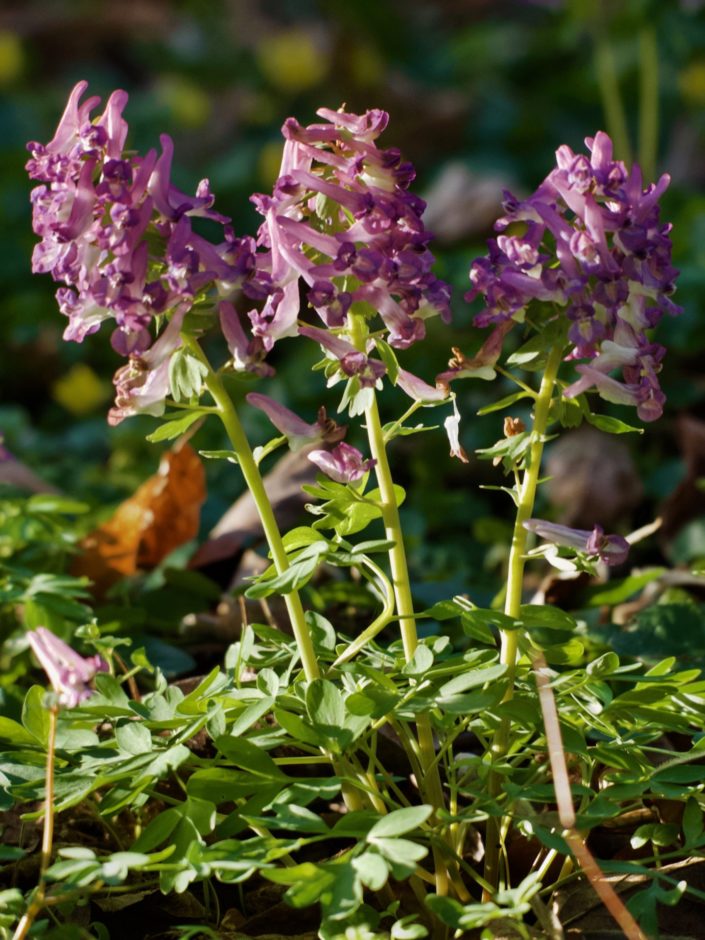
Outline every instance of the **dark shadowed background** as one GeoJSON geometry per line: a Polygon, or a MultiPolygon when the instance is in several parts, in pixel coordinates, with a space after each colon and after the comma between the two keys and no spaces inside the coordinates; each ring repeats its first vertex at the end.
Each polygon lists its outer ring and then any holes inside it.
{"type": "MultiPolygon", "coordinates": [[[[705,340],[702,293],[705,282],[705,8],[693,0],[568,0],[564,3],[479,0],[273,0],[264,4],[253,0],[119,0],[3,0],[0,4],[0,180],[2,332],[0,382],[0,425],[8,449],[52,484],[97,506],[117,502],[155,468],[156,452],[143,438],[155,421],[139,418],[110,431],[104,423],[117,361],[105,331],[80,345],[65,344],[49,278],[31,276],[30,184],[23,171],[26,140],[49,140],[73,84],[83,78],[104,98],[117,86],[129,91],[130,145],[145,151],[166,131],[176,140],[174,181],[188,192],[209,176],[220,211],[232,216],[237,233],[254,233],[258,222],[247,196],[273,185],[281,150],[279,127],[289,114],[309,124],[317,107],[384,108],[392,115],[383,142],[401,148],[418,169],[416,189],[429,201],[427,224],[436,234],[437,273],[454,284],[454,325],[433,324],[427,341],[410,351],[404,363],[429,380],[444,367],[453,344],[471,353],[480,339],[464,296],[471,259],[482,252],[505,187],[528,194],[549,171],[558,145],[582,146],[582,139],[602,127],[614,136],[618,157],[640,159],[648,179],[667,170],[674,180],[664,203],[664,217],[672,220],[683,317],[663,324],[657,338],[669,347],[662,383],[669,398],[666,415],[641,438],[574,437],[552,456],[554,516],[583,526],[598,521],[623,531],[648,522],[666,506],[666,535],[639,549],[637,559],[691,563],[705,556],[704,506],[698,481],[705,472],[705,380],[702,363],[705,340]]],[[[468,467],[447,458],[442,431],[403,439],[395,447],[400,479],[412,492],[403,510],[419,592],[429,601],[469,587],[488,598],[501,567],[511,507],[477,486],[502,482],[499,471],[473,459],[468,467]]],[[[325,395],[318,375],[283,343],[276,353],[277,381],[268,388],[309,419],[325,395]]],[[[465,449],[489,445],[501,434],[501,417],[475,418],[476,410],[508,391],[501,383],[478,383],[459,388],[465,449]]],[[[237,473],[228,465],[207,467],[210,493],[203,516],[204,532],[216,522],[241,488],[237,473]]],[[[387,403],[389,419],[401,410],[398,397],[387,403]]],[[[262,431],[254,416],[246,417],[255,435],[262,431]]]]}

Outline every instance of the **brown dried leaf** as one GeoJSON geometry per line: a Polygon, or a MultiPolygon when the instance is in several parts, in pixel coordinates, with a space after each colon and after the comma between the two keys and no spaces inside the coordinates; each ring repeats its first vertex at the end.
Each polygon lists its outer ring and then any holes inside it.
{"type": "Polygon", "coordinates": [[[163,455],[157,473],[145,481],[132,496],[119,505],[113,516],[85,538],[81,544],[83,552],[72,565],[72,574],[86,576],[93,582],[95,592],[100,595],[123,577],[135,574],[140,569],[154,567],[173,550],[193,538],[198,532],[201,506],[205,499],[205,474],[199,457],[187,443],[182,442],[163,455]]]}

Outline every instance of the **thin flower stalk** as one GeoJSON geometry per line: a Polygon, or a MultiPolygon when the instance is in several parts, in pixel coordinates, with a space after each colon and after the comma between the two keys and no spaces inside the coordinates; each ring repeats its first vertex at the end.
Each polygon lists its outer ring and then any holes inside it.
{"type": "MultiPolygon", "coordinates": [[[[388,554],[405,658],[409,663],[418,645],[414,608],[402,529],[390,466],[387,456],[385,439],[375,395],[372,394],[365,412],[366,426],[372,458],[375,462],[375,472],[380,492],[380,505],[386,538],[394,543],[388,554]]],[[[432,728],[428,716],[420,716],[417,723],[418,744],[421,775],[419,784],[429,802],[438,810],[445,806],[444,796],[435,754],[432,728]]],[[[433,848],[436,873],[436,891],[440,896],[448,893],[448,869],[444,858],[438,847],[433,848]]],[[[364,344],[364,328],[360,330],[356,317],[352,314],[350,322],[352,336],[364,344]]]]}
{"type": "MultiPolygon", "coordinates": [[[[518,493],[517,509],[509,558],[505,613],[514,619],[520,618],[528,530],[524,524],[532,517],[538,483],[550,408],[559,368],[564,352],[564,347],[558,343],[550,352],[536,401],[528,463],[518,493]]],[[[485,879],[494,890],[498,886],[500,838],[498,820],[490,818],[488,822],[484,874],[485,879]]],[[[507,666],[508,687],[503,701],[509,701],[513,696],[517,662],[519,631],[502,630],[500,661],[507,666]]],[[[511,727],[509,719],[505,717],[496,732],[492,744],[492,757],[495,762],[500,761],[507,753],[511,727]]],[[[497,797],[501,788],[501,778],[496,772],[489,777],[490,796],[497,797]]]]}
{"type": "Polygon", "coordinates": [[[37,916],[45,906],[46,874],[50,864],[53,847],[54,819],[54,777],[56,736],[58,716],[58,706],[49,707],[49,720],[45,777],[45,792],[42,842],[39,881],[26,911],[20,920],[11,940],[23,940],[28,934],[37,916]]]}

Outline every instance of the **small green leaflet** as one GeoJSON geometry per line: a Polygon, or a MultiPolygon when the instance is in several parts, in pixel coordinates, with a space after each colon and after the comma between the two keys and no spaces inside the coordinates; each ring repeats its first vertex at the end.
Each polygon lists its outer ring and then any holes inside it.
{"type": "Polygon", "coordinates": [[[595,427],[604,432],[615,434],[633,433],[644,434],[644,429],[631,426],[620,420],[610,416],[587,413],[585,416],[587,421],[595,427]]]}
{"type": "Polygon", "coordinates": [[[198,410],[181,412],[177,417],[172,419],[172,415],[165,416],[165,422],[147,437],[147,441],[154,442],[169,441],[178,437],[184,433],[198,420],[204,416],[205,412],[198,410]]]}

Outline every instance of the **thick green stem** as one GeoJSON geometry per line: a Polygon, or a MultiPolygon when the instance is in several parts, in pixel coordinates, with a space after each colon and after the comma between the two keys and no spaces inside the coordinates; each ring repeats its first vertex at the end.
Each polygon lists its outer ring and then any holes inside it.
{"type": "MultiPolygon", "coordinates": [[[[550,351],[535,406],[528,460],[518,495],[517,513],[513,533],[508,568],[508,576],[505,603],[505,613],[516,620],[520,617],[524,574],[527,531],[523,524],[532,516],[539,477],[549,413],[558,371],[564,352],[563,346],[559,344],[550,351]]],[[[496,890],[499,874],[500,830],[499,820],[490,817],[487,826],[484,878],[496,890]]],[[[513,695],[516,672],[519,634],[517,630],[502,630],[501,635],[501,648],[500,661],[507,666],[508,688],[503,701],[509,701],[513,695]]],[[[508,718],[504,718],[495,734],[492,745],[492,761],[501,760],[508,751],[511,726],[508,718]]],[[[493,772],[489,779],[489,789],[491,797],[497,797],[501,790],[501,776],[493,772]]]]}
{"type": "Polygon", "coordinates": [[[409,579],[407,562],[397,502],[376,400],[374,396],[365,413],[371,454],[376,463],[375,471],[380,492],[380,500],[383,520],[387,539],[395,543],[389,551],[389,560],[405,658],[408,662],[412,657],[418,645],[415,617],[409,579]]]}
{"type": "MultiPolygon", "coordinates": [[[[205,384],[216,405],[218,413],[234,451],[247,486],[256,506],[276,570],[279,575],[288,569],[289,563],[277,522],[258,467],[236,410],[220,378],[213,370],[196,342],[189,340],[189,348],[207,368],[205,384]]],[[[306,622],[300,595],[295,590],[283,595],[307,681],[318,678],[320,673],[310,631],[306,622]]]]}
{"type": "Polygon", "coordinates": [[[47,745],[47,755],[45,779],[45,799],[42,846],[40,876],[43,881],[51,861],[53,843],[54,821],[54,775],[56,738],[58,718],[58,708],[54,706],[49,708],[49,729],[47,745]]]}
{"type": "MultiPolygon", "coordinates": [[[[206,367],[205,384],[215,403],[218,413],[231,443],[247,486],[255,502],[276,570],[280,574],[289,568],[288,560],[276,519],[258,467],[234,406],[219,376],[215,373],[197,342],[187,337],[186,342],[191,350],[206,367]]],[[[320,677],[320,671],[310,631],[307,623],[300,595],[295,590],[283,595],[306,679],[310,681],[320,677]]],[[[346,780],[350,775],[345,759],[335,759],[331,756],[334,771],[341,777],[341,787],[346,805],[351,811],[363,809],[363,804],[355,787],[346,780]]]]}

